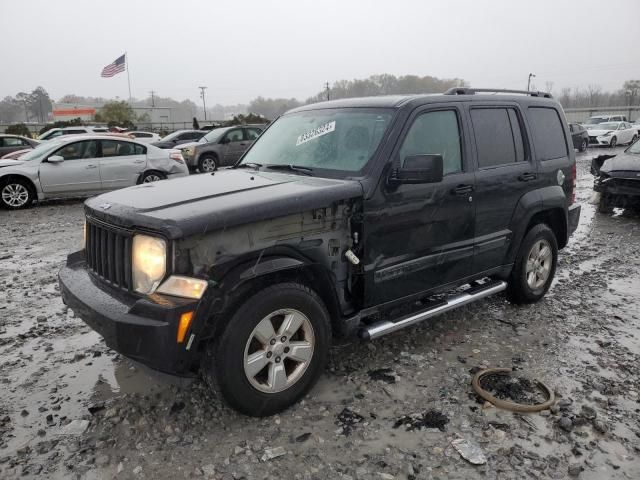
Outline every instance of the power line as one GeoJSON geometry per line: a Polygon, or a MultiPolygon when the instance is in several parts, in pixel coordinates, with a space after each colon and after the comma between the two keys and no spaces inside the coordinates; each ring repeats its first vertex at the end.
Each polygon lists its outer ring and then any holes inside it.
{"type": "Polygon", "coordinates": [[[201,96],[203,103],[204,118],[205,122],[207,120],[206,115],[206,109],[205,94],[205,90],[209,87],[204,86],[200,86],[198,87],[201,91],[201,96]]]}

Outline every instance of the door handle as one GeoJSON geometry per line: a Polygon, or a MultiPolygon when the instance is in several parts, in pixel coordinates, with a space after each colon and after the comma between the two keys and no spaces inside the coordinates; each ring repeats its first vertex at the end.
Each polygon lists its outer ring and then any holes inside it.
{"type": "Polygon", "coordinates": [[[473,190],[473,185],[471,185],[461,184],[452,189],[451,192],[453,194],[463,196],[461,195],[466,195],[472,192],[473,190]]]}
{"type": "Polygon", "coordinates": [[[139,164],[145,163],[145,161],[143,160],[136,160],[132,163],[139,164]]]}
{"type": "Polygon", "coordinates": [[[84,168],[89,169],[94,169],[98,167],[95,165],[88,165],[84,168]]]}
{"type": "Polygon", "coordinates": [[[240,143],[240,146],[244,146],[247,144],[245,143],[240,143]]]}
{"type": "Polygon", "coordinates": [[[538,174],[526,172],[528,173],[524,173],[519,176],[518,175],[518,180],[521,181],[525,182],[529,181],[534,180],[537,178],[537,175],[538,174]]]}

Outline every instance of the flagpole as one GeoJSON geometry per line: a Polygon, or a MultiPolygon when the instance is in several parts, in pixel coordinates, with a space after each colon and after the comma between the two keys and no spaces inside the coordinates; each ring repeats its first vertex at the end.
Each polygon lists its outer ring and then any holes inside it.
{"type": "Polygon", "coordinates": [[[131,105],[131,98],[132,98],[131,94],[131,90],[130,79],[129,70],[128,55],[126,51],[125,52],[125,57],[127,76],[128,82],[129,98],[129,102],[131,105]]]}

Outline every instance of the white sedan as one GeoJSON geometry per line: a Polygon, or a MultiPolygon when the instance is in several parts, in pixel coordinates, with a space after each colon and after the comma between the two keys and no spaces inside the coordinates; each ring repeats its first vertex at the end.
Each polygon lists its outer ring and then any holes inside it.
{"type": "Polygon", "coordinates": [[[144,143],[151,143],[160,141],[161,139],[160,135],[151,132],[135,131],[127,131],[126,134],[133,137],[137,140],[144,143]]]}
{"type": "Polygon", "coordinates": [[[585,125],[589,136],[589,144],[595,146],[600,145],[614,147],[619,144],[629,144],[636,141],[638,137],[638,132],[636,128],[633,128],[631,124],[627,122],[608,122],[592,125],[585,125]]]}
{"type": "Polygon", "coordinates": [[[45,142],[16,160],[0,160],[0,206],[10,209],[26,208],[35,200],[88,196],[139,184],[189,175],[189,171],[180,152],[176,150],[165,150],[133,140],[111,137],[103,135],[83,135],[81,136],[68,136],[45,142]]]}

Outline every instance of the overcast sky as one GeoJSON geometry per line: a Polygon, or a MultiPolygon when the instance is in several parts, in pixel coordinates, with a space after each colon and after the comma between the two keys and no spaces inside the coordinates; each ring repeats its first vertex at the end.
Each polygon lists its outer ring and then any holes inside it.
{"type": "Polygon", "coordinates": [[[151,89],[159,95],[200,102],[198,86],[207,85],[207,104],[246,103],[257,96],[306,98],[320,91],[326,81],[361,78],[380,73],[461,77],[477,87],[526,88],[528,73],[535,73],[537,88],[553,81],[556,93],[564,86],[600,85],[606,90],[619,88],[625,79],[640,78],[640,0],[461,0],[451,1],[407,0],[283,0],[277,1],[118,0],[98,1],[76,0],[0,0],[0,38],[2,42],[1,98],[42,85],[55,100],[68,93],[87,96],[128,97],[126,73],[107,79],[100,78],[101,69],[126,51],[129,57],[132,95],[145,99],[151,89]]]}

